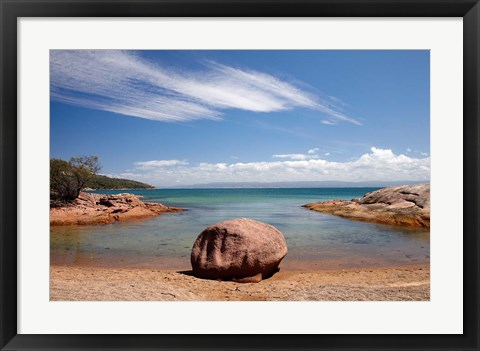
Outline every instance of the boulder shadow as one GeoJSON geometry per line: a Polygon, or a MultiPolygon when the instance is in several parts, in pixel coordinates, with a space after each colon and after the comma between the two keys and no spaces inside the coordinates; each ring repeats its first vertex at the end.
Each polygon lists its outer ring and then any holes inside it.
{"type": "Polygon", "coordinates": [[[258,283],[262,281],[262,280],[266,280],[270,278],[280,271],[280,267],[278,267],[269,274],[266,276],[260,277],[260,279],[256,279],[254,278],[258,276],[253,277],[233,278],[209,278],[196,276],[193,272],[193,270],[176,271],[177,274],[180,274],[194,277],[198,279],[216,281],[228,281],[240,283],[258,283]]]}
{"type": "Polygon", "coordinates": [[[184,275],[196,277],[195,276],[193,273],[193,270],[186,270],[184,271],[177,271],[176,273],[184,275]]]}

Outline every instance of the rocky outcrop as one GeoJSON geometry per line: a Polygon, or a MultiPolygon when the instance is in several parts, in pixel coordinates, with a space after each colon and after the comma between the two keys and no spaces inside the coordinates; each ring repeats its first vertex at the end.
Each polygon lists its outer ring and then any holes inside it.
{"type": "Polygon", "coordinates": [[[73,202],[59,207],[54,207],[50,209],[50,225],[83,225],[104,224],[121,221],[138,220],[152,218],[166,212],[175,212],[182,211],[182,209],[167,206],[157,203],[141,202],[140,197],[132,194],[122,194],[114,195],[94,194],[81,192],[79,197],[73,202]]]}
{"type": "Polygon", "coordinates": [[[323,212],[351,219],[385,224],[430,228],[430,184],[421,184],[417,185],[401,186],[385,188],[365,194],[362,198],[350,200],[335,200],[324,202],[311,203],[303,206],[312,210],[323,212]]]}
{"type": "Polygon", "coordinates": [[[287,247],[283,234],[274,227],[268,224],[244,218],[240,218],[217,223],[208,227],[199,234],[192,248],[191,261],[194,275],[201,278],[229,280],[235,280],[241,282],[258,282],[276,273],[280,263],[287,253],[287,247]]]}

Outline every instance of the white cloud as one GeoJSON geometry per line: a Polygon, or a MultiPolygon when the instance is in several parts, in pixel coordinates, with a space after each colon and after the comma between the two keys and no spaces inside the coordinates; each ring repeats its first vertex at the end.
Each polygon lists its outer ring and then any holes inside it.
{"type": "Polygon", "coordinates": [[[412,152],[412,149],[411,148],[407,148],[406,150],[408,153],[412,152]]]}
{"type": "MultiPolygon", "coordinates": [[[[316,158],[306,159],[293,159],[268,162],[230,163],[200,163],[196,165],[189,165],[186,161],[172,160],[179,163],[171,163],[169,167],[159,166],[145,168],[145,162],[136,163],[137,169],[133,172],[139,174],[143,170],[142,177],[135,177],[135,179],[159,186],[175,185],[179,179],[182,184],[192,184],[216,182],[238,182],[307,181],[335,180],[346,181],[365,181],[369,180],[390,181],[428,181],[430,177],[430,157],[420,158],[414,158],[402,154],[398,155],[393,153],[391,149],[383,149],[372,147],[369,153],[364,154],[354,160],[346,162],[334,162],[316,158]]],[[[163,162],[161,161],[148,161],[152,162],[163,162]]]]}
{"type": "Polygon", "coordinates": [[[136,168],[136,169],[147,170],[152,170],[152,169],[168,167],[184,165],[188,165],[188,162],[184,160],[150,160],[152,161],[148,161],[136,162],[134,164],[136,168]]]}
{"type": "Polygon", "coordinates": [[[311,156],[310,155],[298,154],[277,154],[272,156],[272,157],[277,158],[286,158],[294,160],[305,160],[311,158],[311,156]]]}
{"type": "Polygon", "coordinates": [[[317,154],[319,148],[312,148],[314,149],[309,149],[306,154],[295,153],[293,154],[277,154],[271,156],[274,158],[282,158],[294,160],[302,160],[315,159],[320,157],[317,154]]]}
{"type": "Polygon", "coordinates": [[[322,120],[321,123],[327,125],[336,125],[337,123],[333,121],[329,120],[322,120]]]}
{"type": "Polygon", "coordinates": [[[158,121],[185,121],[197,119],[221,119],[223,109],[237,109],[256,112],[267,112],[282,111],[300,107],[316,110],[329,118],[328,124],[334,124],[338,121],[344,121],[360,125],[358,121],[344,114],[337,108],[315,96],[273,76],[260,72],[236,68],[208,61],[203,71],[176,71],[170,68],[153,63],[133,52],[114,50],[52,50],[50,55],[51,89],[51,99],[65,103],[158,121]]]}
{"type": "Polygon", "coordinates": [[[328,156],[330,155],[330,152],[327,152],[323,155],[328,156]]]}

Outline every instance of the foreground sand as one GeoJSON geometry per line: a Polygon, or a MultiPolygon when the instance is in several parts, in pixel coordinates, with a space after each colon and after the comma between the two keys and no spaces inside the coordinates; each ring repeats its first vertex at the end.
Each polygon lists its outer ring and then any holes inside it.
{"type": "Polygon", "coordinates": [[[56,266],[52,265],[50,272],[50,297],[52,301],[78,300],[123,301],[273,301],[335,300],[346,301],[379,301],[430,300],[430,274],[429,265],[404,266],[383,268],[368,268],[341,270],[291,271],[280,271],[272,277],[259,283],[240,283],[199,279],[192,276],[187,272],[181,272],[147,269],[125,269],[56,266]]]}

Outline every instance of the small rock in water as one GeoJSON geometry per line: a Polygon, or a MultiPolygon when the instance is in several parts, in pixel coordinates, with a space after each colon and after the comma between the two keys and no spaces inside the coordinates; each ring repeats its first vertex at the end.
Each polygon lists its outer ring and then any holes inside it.
{"type": "Polygon", "coordinates": [[[271,225],[245,218],[240,218],[217,223],[208,227],[199,234],[193,246],[191,256],[191,262],[194,275],[201,278],[213,279],[232,280],[239,282],[258,282],[276,273],[280,263],[287,253],[287,246],[283,234],[271,225]]]}

